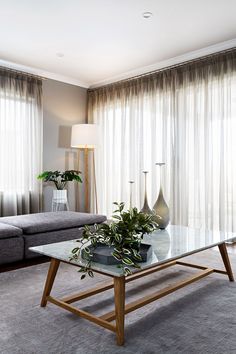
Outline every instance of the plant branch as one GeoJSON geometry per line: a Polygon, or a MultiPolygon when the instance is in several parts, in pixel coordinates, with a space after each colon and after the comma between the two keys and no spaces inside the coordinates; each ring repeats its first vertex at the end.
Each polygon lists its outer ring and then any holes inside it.
{"type": "Polygon", "coordinates": [[[84,250],[85,258],[88,263],[79,271],[83,273],[82,277],[84,278],[86,274],[93,277],[93,273],[91,269],[93,256],[91,248],[86,246],[89,242],[94,248],[100,243],[101,243],[114,248],[112,256],[121,263],[117,266],[122,269],[124,275],[131,274],[131,267],[140,268],[139,263],[142,259],[140,252],[140,247],[144,234],[152,233],[158,226],[153,216],[138,211],[137,208],[132,208],[128,211],[124,211],[125,203],[114,203],[117,208],[114,212],[113,219],[116,220],[109,224],[94,225],[94,229],[91,229],[89,226],[85,226],[83,230],[82,238],[77,241],[80,245],[72,250],[71,260],[77,260],[81,259],[82,253],[81,251],[84,250]]]}

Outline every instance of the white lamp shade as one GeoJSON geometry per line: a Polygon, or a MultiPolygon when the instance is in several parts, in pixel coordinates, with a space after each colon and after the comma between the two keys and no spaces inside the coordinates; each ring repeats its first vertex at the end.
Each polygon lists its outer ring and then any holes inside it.
{"type": "Polygon", "coordinates": [[[71,147],[80,148],[93,148],[97,145],[99,144],[99,139],[98,126],[95,124],[77,124],[72,126],[71,143],[71,147]]]}

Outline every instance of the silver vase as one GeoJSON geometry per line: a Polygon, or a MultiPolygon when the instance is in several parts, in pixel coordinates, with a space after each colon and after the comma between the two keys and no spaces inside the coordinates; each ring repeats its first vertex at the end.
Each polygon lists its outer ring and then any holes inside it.
{"type": "Polygon", "coordinates": [[[156,163],[160,168],[160,188],[158,197],[153,207],[153,212],[155,216],[156,214],[156,221],[158,224],[160,229],[165,229],[169,223],[170,219],[169,210],[169,208],[164,198],[162,189],[161,180],[161,167],[165,164],[163,163],[156,163]]]}
{"type": "Polygon", "coordinates": [[[130,201],[129,205],[130,203],[129,207],[130,209],[133,208],[133,190],[132,185],[133,187],[134,181],[132,180],[129,181],[130,187],[130,201]]]}
{"type": "Polygon", "coordinates": [[[153,214],[153,213],[150,207],[149,206],[147,196],[147,177],[148,171],[143,171],[144,175],[144,202],[143,206],[141,210],[142,213],[149,214],[153,214]]]}

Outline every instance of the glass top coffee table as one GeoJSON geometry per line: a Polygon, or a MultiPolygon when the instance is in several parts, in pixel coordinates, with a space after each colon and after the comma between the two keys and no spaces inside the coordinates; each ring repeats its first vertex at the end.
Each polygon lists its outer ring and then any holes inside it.
{"type": "Polygon", "coordinates": [[[140,264],[140,269],[130,268],[133,273],[126,277],[123,275],[122,270],[115,265],[105,265],[98,263],[93,263],[91,267],[94,272],[101,273],[114,279],[91,289],[59,299],[50,295],[60,262],[67,263],[79,267],[86,265],[83,259],[76,261],[70,261],[72,248],[76,247],[76,240],[62,242],[29,248],[30,250],[50,257],[51,261],[49,268],[41,302],[41,306],[45,307],[48,301],[116,333],[117,341],[118,345],[124,345],[124,322],[126,314],[163,297],[214,272],[227,275],[230,281],[234,280],[225,242],[235,240],[236,234],[231,233],[200,230],[190,228],[182,226],[171,225],[165,230],[157,230],[153,234],[145,236],[143,242],[152,245],[152,254],[148,261],[140,264]],[[125,284],[134,280],[164,269],[171,266],[177,266],[180,265],[200,269],[197,273],[184,280],[180,281],[146,296],[125,305],[125,284]],[[115,310],[98,317],[70,304],[105,291],[114,287],[114,294],[115,310]],[[220,270],[184,262],[181,258],[216,246],[218,246],[226,270],[220,270]]]}

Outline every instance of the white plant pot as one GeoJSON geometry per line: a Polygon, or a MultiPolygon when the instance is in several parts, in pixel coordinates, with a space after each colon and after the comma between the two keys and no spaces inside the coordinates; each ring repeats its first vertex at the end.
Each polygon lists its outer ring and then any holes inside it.
{"type": "Polygon", "coordinates": [[[53,200],[57,203],[67,203],[67,190],[53,190],[53,200]]]}
{"type": "Polygon", "coordinates": [[[52,211],[69,210],[69,207],[67,197],[67,190],[53,190],[52,207],[52,211]]]}

